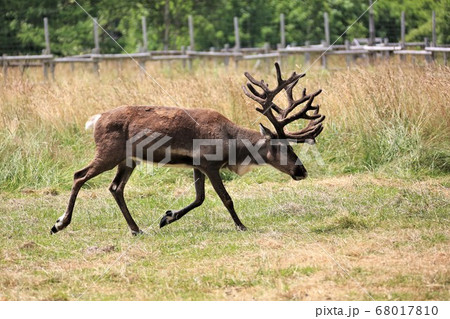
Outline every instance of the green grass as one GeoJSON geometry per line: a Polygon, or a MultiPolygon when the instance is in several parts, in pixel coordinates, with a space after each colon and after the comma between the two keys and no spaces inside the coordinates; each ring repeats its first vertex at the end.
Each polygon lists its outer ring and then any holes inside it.
{"type": "Polygon", "coordinates": [[[338,299],[371,299],[365,290],[375,299],[424,299],[445,300],[449,298],[448,245],[448,221],[450,208],[448,191],[440,185],[448,182],[448,178],[431,179],[426,182],[399,179],[377,178],[370,174],[325,178],[312,178],[298,183],[282,177],[278,182],[250,183],[272,169],[263,168],[226,183],[237,210],[249,231],[237,232],[228,213],[208,183],[206,203],[179,221],[159,230],[158,223],[166,209],[183,207],[193,199],[192,178],[181,170],[163,168],[142,180],[143,169],[133,176],[126,194],[130,210],[138,223],[146,232],[145,236],[132,237],[118,208],[104,185],[97,181],[89,188],[82,190],[76,206],[72,224],[65,230],[51,237],[48,231],[67,204],[68,191],[49,192],[45,190],[2,193],[0,226],[2,241],[0,253],[0,298],[7,300],[14,299],[112,300],[127,299],[188,300],[221,299],[230,300],[253,299],[261,300],[338,299]],[[160,182],[162,172],[171,183],[160,182]]]}

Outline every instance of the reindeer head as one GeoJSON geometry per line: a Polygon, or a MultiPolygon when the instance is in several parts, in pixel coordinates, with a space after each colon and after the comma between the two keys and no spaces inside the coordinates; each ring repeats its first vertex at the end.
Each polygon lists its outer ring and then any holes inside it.
{"type": "Polygon", "coordinates": [[[290,175],[293,179],[298,180],[305,178],[308,175],[306,169],[289,144],[289,142],[300,143],[314,143],[316,137],[320,134],[323,129],[323,122],[325,116],[319,114],[319,105],[312,105],[315,97],[321,93],[321,89],[311,94],[306,94],[306,89],[303,89],[301,98],[295,100],[293,97],[293,88],[305,74],[296,74],[294,71],[288,79],[282,80],[279,63],[275,63],[277,76],[278,86],[271,91],[268,85],[263,80],[257,81],[247,72],[244,73],[248,80],[247,87],[243,86],[244,93],[249,97],[260,104],[262,108],[257,107],[256,110],[266,116],[275,128],[275,133],[260,124],[261,133],[266,140],[265,155],[269,164],[281,171],[290,175]],[[299,119],[305,119],[310,121],[304,128],[299,131],[293,132],[285,131],[285,126],[299,119]],[[285,90],[288,102],[288,106],[284,109],[276,105],[273,100],[277,94],[283,90],[285,90]],[[297,106],[306,102],[305,106],[298,112],[291,114],[297,106]],[[254,85],[262,89],[262,93],[255,89],[254,85]],[[315,111],[311,114],[306,114],[310,111],[315,111]],[[272,112],[275,111],[277,115],[272,112]]]}

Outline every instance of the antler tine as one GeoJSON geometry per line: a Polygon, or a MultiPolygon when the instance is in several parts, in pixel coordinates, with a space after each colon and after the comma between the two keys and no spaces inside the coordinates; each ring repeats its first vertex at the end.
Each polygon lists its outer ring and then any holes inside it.
{"type": "Polygon", "coordinates": [[[248,72],[245,72],[244,74],[251,83],[262,88],[265,93],[268,93],[266,92],[270,91],[268,87],[264,82],[263,80],[259,81],[258,81],[251,76],[248,72]]]}
{"type": "Polygon", "coordinates": [[[260,112],[265,112],[267,108],[270,108],[270,101],[274,98],[269,96],[270,91],[268,87],[269,86],[265,84],[263,80],[259,81],[258,81],[251,75],[247,72],[243,73],[247,78],[250,81],[246,84],[250,92],[244,87],[243,88],[245,94],[263,106],[263,109],[257,108],[255,109],[260,112]],[[253,85],[260,87],[263,91],[263,93],[259,93],[255,88],[253,85]],[[266,105],[269,104],[269,106],[266,105]]]}
{"type": "MultiPolygon", "coordinates": [[[[261,104],[263,104],[265,100],[261,97],[260,98],[259,94],[257,95],[250,93],[245,86],[242,86],[242,88],[245,94],[252,99],[261,104]]],[[[254,88],[250,89],[253,91],[254,91],[254,88]]],[[[249,87],[252,85],[248,86],[249,87]]]]}
{"type": "MultiPolygon", "coordinates": [[[[249,97],[262,105],[264,104],[265,100],[263,99],[264,95],[257,92],[252,85],[248,83],[247,86],[250,89],[251,93],[249,92],[245,86],[241,86],[245,94],[249,97]]],[[[274,103],[273,102],[271,108],[279,114],[283,111],[283,110],[274,103]]],[[[261,113],[265,115],[265,109],[262,109],[257,107],[256,110],[261,113]]]]}
{"type": "MultiPolygon", "coordinates": [[[[265,95],[264,93],[262,94],[257,91],[250,83],[247,83],[247,86],[251,92],[251,94],[248,92],[244,86],[242,87],[245,94],[254,100],[261,104],[263,104],[265,95]]],[[[272,101],[272,104],[270,108],[277,112],[279,114],[280,114],[284,111],[274,103],[272,101]]],[[[264,109],[258,108],[256,108],[257,111],[264,114],[264,109]]]]}
{"type": "Polygon", "coordinates": [[[278,62],[276,62],[275,65],[276,70],[277,78],[278,85],[280,85],[284,82],[283,81],[281,74],[281,70],[278,62]]]}
{"type": "Polygon", "coordinates": [[[303,96],[302,98],[296,101],[286,109],[284,113],[284,118],[280,121],[284,126],[300,118],[312,120],[321,117],[318,113],[318,106],[312,106],[312,102],[313,102],[315,97],[323,91],[320,89],[312,94],[303,96]],[[300,111],[289,117],[286,117],[294,108],[305,101],[309,101],[307,103],[300,111]],[[313,115],[308,115],[307,112],[311,110],[316,110],[313,115]]]}
{"type": "Polygon", "coordinates": [[[302,143],[308,140],[314,140],[322,132],[323,128],[323,123],[325,116],[319,114],[319,105],[316,105],[314,114],[311,118],[315,117],[315,120],[311,120],[306,127],[301,130],[297,132],[286,132],[286,138],[296,140],[297,143],[302,143]]]}
{"type": "Polygon", "coordinates": [[[306,130],[306,129],[301,131],[292,133],[290,132],[286,134],[286,138],[294,140],[298,143],[303,143],[307,141],[308,140],[313,140],[322,132],[323,128],[323,124],[321,123],[319,124],[311,127],[306,130]]]}
{"type": "Polygon", "coordinates": [[[293,89],[298,82],[298,80],[293,82],[285,88],[285,89],[289,104],[293,103],[294,102],[293,95],[293,89]]]}
{"type": "MultiPolygon", "coordinates": [[[[301,104],[310,99],[311,95],[306,95],[306,88],[303,89],[302,93],[302,97],[298,100],[294,100],[293,95],[293,90],[294,86],[299,82],[297,81],[294,82],[285,88],[288,101],[288,108],[285,109],[282,114],[281,118],[286,118],[288,114],[294,110],[299,104],[301,104]]],[[[303,76],[305,75],[304,73],[303,76]]]]}
{"type": "Polygon", "coordinates": [[[246,74],[247,78],[251,81],[253,80],[257,85],[261,84],[264,91],[263,95],[256,91],[256,89],[248,81],[247,85],[248,89],[252,92],[249,92],[245,86],[242,86],[243,90],[246,95],[260,104],[264,108],[256,108],[256,110],[266,116],[272,124],[276,130],[277,134],[280,136],[284,136],[283,127],[279,123],[273,114],[272,109],[274,109],[277,113],[281,113],[283,111],[277,105],[272,102],[273,96],[269,96],[268,87],[263,83],[256,81],[252,76],[246,74]],[[265,90],[267,87],[267,91],[265,90]]]}
{"type": "Polygon", "coordinates": [[[265,98],[266,94],[264,91],[262,94],[257,91],[250,82],[247,82],[247,86],[251,92],[253,94],[261,98],[265,98]]]}
{"type": "MultiPolygon", "coordinates": [[[[289,89],[290,93],[290,97],[288,94],[288,99],[293,97],[292,96],[292,88],[297,84],[299,79],[305,76],[305,74],[296,74],[296,72],[293,72],[291,76],[286,80],[283,80],[281,76],[281,72],[279,64],[276,61],[275,65],[277,73],[277,77],[278,85],[274,90],[270,91],[273,97],[277,95],[280,91],[284,89],[285,89],[287,93],[289,89]]],[[[282,118],[285,117],[286,111],[287,110],[282,109],[275,104],[276,103],[272,103],[271,108],[275,110],[278,114],[280,114],[282,118]]]]}
{"type": "Polygon", "coordinates": [[[292,83],[285,88],[286,94],[288,101],[288,105],[289,105],[287,109],[285,109],[281,115],[282,118],[285,118],[295,107],[296,106],[295,103],[293,96],[293,90],[294,86],[298,83],[298,80],[292,83]]]}

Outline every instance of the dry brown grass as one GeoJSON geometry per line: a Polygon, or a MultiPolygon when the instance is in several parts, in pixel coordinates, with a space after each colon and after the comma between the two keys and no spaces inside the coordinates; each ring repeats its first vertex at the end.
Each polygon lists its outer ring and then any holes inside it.
{"type": "MultiPolygon", "coordinates": [[[[56,82],[47,83],[42,80],[37,70],[31,71],[22,77],[11,74],[0,92],[2,99],[1,113],[5,124],[13,126],[14,119],[21,120],[31,112],[36,113],[45,122],[50,122],[56,125],[75,122],[83,125],[86,118],[96,112],[100,112],[122,105],[176,105],[189,108],[206,107],[216,109],[232,119],[244,125],[255,126],[254,120],[259,113],[253,111],[254,103],[242,94],[241,87],[245,82],[243,74],[245,66],[238,70],[221,68],[213,69],[198,68],[193,72],[187,72],[175,64],[173,70],[167,66],[162,68],[159,64],[147,65],[147,72],[149,76],[141,74],[133,62],[126,63],[119,72],[115,63],[110,62],[101,64],[100,78],[96,76],[86,67],[80,67],[71,73],[66,66],[59,66],[56,70],[56,82]]],[[[344,125],[350,130],[370,130],[379,126],[381,122],[387,124],[400,119],[408,119],[420,130],[449,127],[450,73],[446,66],[416,66],[403,64],[379,64],[372,68],[358,67],[348,70],[327,72],[311,70],[299,86],[305,86],[309,89],[323,88],[324,92],[320,98],[324,113],[328,115],[330,121],[344,125]]],[[[274,82],[274,72],[271,68],[269,75],[259,69],[251,73],[274,82]]],[[[301,65],[289,68],[301,73],[301,65]]],[[[291,70],[285,69],[286,75],[291,70]]]]}
{"type": "MultiPolygon", "coordinates": [[[[338,232],[322,235],[310,231],[308,223],[296,221],[294,216],[284,222],[292,226],[282,227],[282,223],[255,225],[247,234],[221,233],[218,228],[205,234],[201,229],[191,230],[187,219],[182,226],[183,233],[173,230],[159,234],[153,232],[137,241],[118,235],[114,229],[101,228],[90,234],[79,227],[61,234],[61,238],[49,240],[35,232],[42,228],[35,223],[29,230],[34,239],[23,240],[27,237],[10,238],[10,243],[1,249],[0,298],[7,300],[85,299],[190,300],[205,299],[228,300],[380,300],[401,300],[448,299],[450,255],[448,249],[448,240],[431,244],[425,237],[441,230],[449,236],[448,227],[442,224],[433,230],[420,227],[394,228],[377,227],[371,230],[338,232]],[[218,248],[218,240],[227,240],[218,248]],[[234,243],[239,246],[230,250],[234,243]]],[[[338,184],[334,178],[321,180],[316,188],[312,182],[302,187],[290,190],[300,195],[310,192],[348,193],[355,198],[363,197],[359,189],[372,185],[370,176],[361,176],[356,185],[353,177],[341,177],[338,184]]],[[[21,205],[24,211],[42,203],[42,198],[29,199],[21,205]]],[[[396,189],[409,188],[405,182],[394,183],[389,187],[396,189]]],[[[94,191],[98,201],[105,201],[106,192],[94,191]]],[[[63,203],[66,199],[65,194],[50,196],[57,202],[63,203]]],[[[230,192],[238,194],[241,185],[229,184],[230,192]]],[[[271,187],[284,187],[286,183],[280,183],[271,187]]],[[[264,193],[259,194],[258,202],[264,199],[264,193]]],[[[389,180],[377,180],[382,183],[390,184],[389,180]]],[[[424,190],[435,192],[426,185],[424,190]]],[[[254,184],[249,190],[260,187],[254,184]]],[[[448,203],[450,197],[444,195],[448,203]]]]}

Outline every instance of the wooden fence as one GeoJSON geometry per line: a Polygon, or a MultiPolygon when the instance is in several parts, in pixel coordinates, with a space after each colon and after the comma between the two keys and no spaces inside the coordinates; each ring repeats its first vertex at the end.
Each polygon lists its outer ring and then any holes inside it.
{"type": "Polygon", "coordinates": [[[69,63],[73,66],[80,63],[92,64],[93,72],[99,74],[99,63],[103,61],[134,59],[140,66],[144,73],[146,62],[180,60],[184,68],[191,69],[193,60],[198,59],[204,59],[213,60],[215,64],[222,63],[226,68],[232,62],[236,68],[241,61],[256,60],[277,60],[282,64],[284,59],[291,55],[303,55],[305,64],[310,64],[313,55],[320,58],[322,67],[327,69],[327,59],[331,56],[345,56],[347,67],[351,66],[356,59],[364,59],[371,63],[378,59],[388,59],[393,56],[399,56],[402,61],[408,56],[424,58],[427,63],[433,63],[438,55],[442,55],[443,64],[447,66],[447,58],[450,51],[450,45],[436,46],[436,30],[435,11],[432,12],[432,38],[431,42],[426,38],[421,42],[406,43],[405,38],[405,16],[403,11],[401,17],[400,43],[389,43],[388,39],[376,38],[373,17],[373,12],[371,8],[369,16],[369,39],[355,39],[351,42],[346,40],[344,45],[330,44],[330,36],[328,18],[328,14],[324,12],[324,38],[319,45],[310,45],[309,41],[302,46],[286,45],[285,37],[284,14],[280,14],[280,42],[275,49],[271,49],[268,43],[259,48],[241,48],[239,34],[239,19],[234,17],[235,46],[231,48],[227,45],[219,50],[212,48],[208,51],[195,51],[193,19],[189,16],[188,21],[190,44],[187,48],[183,47],[179,50],[148,51],[146,18],[142,17],[143,46],[138,53],[124,54],[101,54],[97,19],[93,18],[94,47],[91,54],[62,57],[57,57],[51,54],[48,19],[44,17],[45,48],[41,55],[8,56],[4,54],[0,60],[5,81],[10,67],[19,67],[21,71],[31,67],[41,67],[45,78],[49,78],[49,72],[54,79],[55,73],[55,65],[63,63],[69,63]]]}
{"type": "Polygon", "coordinates": [[[248,48],[237,50],[231,50],[223,49],[219,52],[213,51],[192,51],[188,50],[154,51],[140,53],[122,54],[100,54],[96,53],[65,57],[56,57],[50,54],[17,56],[4,56],[0,57],[3,73],[3,78],[7,79],[8,68],[18,67],[22,70],[31,67],[42,67],[45,79],[51,74],[54,79],[55,73],[55,65],[66,63],[74,64],[83,63],[92,64],[93,72],[99,73],[99,62],[111,60],[128,60],[132,59],[138,62],[144,73],[146,62],[180,60],[184,68],[192,69],[192,60],[199,59],[214,60],[216,64],[222,64],[227,68],[231,61],[236,68],[241,61],[256,60],[277,60],[282,64],[284,59],[291,55],[303,55],[305,64],[311,63],[311,55],[314,54],[319,57],[323,68],[327,68],[327,58],[336,55],[345,56],[347,67],[351,66],[358,57],[368,61],[376,59],[388,59],[393,56],[399,55],[402,60],[407,55],[415,57],[423,57],[427,63],[432,63],[438,54],[443,54],[443,63],[447,65],[447,58],[450,51],[450,47],[427,47],[423,45],[421,49],[404,49],[398,44],[385,44],[372,46],[366,45],[358,46],[348,44],[344,45],[329,46],[324,45],[310,45],[282,48],[275,50],[269,50],[265,47],[261,48],[248,48]]]}

